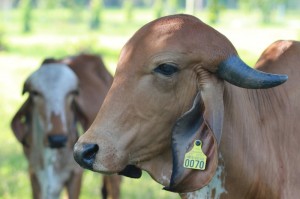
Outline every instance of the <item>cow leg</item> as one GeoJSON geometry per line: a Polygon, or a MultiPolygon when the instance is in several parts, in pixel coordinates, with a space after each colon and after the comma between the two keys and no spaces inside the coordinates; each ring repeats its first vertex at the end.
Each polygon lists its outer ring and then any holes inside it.
{"type": "Polygon", "coordinates": [[[68,198],[71,199],[78,199],[80,194],[82,178],[82,172],[78,173],[73,173],[73,174],[69,180],[68,181],[66,185],[67,185],[67,190],[68,198]]]}
{"type": "Polygon", "coordinates": [[[108,192],[107,187],[107,185],[108,187],[107,182],[108,184],[106,176],[103,176],[103,182],[101,190],[102,195],[102,199],[107,199],[108,197],[108,192]]]}
{"type": "Polygon", "coordinates": [[[41,199],[41,194],[40,185],[37,178],[35,174],[31,173],[30,172],[30,176],[31,186],[33,199],[41,199]]]}
{"type": "Polygon", "coordinates": [[[103,199],[119,199],[120,197],[120,190],[121,176],[117,175],[111,175],[109,176],[103,176],[102,196],[103,199]]]}

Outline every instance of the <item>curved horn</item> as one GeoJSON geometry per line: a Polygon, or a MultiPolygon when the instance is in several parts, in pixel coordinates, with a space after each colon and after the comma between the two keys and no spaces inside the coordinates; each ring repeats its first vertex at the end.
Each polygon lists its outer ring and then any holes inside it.
{"type": "Polygon", "coordinates": [[[237,56],[231,56],[220,64],[218,69],[215,73],[221,78],[236,86],[244,88],[255,89],[269,88],[274,87],[283,83],[288,79],[288,75],[282,75],[266,73],[261,71],[256,70],[250,67],[246,64],[237,56]]]}

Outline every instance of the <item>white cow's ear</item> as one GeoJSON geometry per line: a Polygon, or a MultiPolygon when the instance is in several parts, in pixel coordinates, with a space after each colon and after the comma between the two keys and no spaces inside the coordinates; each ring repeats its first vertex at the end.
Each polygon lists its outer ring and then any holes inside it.
{"type": "Polygon", "coordinates": [[[81,107],[77,101],[75,100],[73,103],[73,107],[75,115],[77,122],[78,120],[85,132],[89,127],[89,124],[88,119],[86,115],[81,107]]]}
{"type": "Polygon", "coordinates": [[[211,82],[212,85],[207,85],[200,91],[198,93],[194,100],[193,107],[177,120],[172,133],[172,144],[173,166],[172,174],[169,187],[165,187],[166,190],[182,193],[194,191],[206,186],[210,181],[214,175],[218,164],[218,157],[217,153],[218,147],[218,143],[220,140],[223,123],[223,116],[224,112],[223,103],[223,84],[219,79],[214,82],[211,82]],[[202,144],[202,150],[207,157],[205,169],[203,170],[184,168],[184,157],[187,152],[189,152],[194,145],[195,140],[201,140],[202,144]]]}
{"type": "Polygon", "coordinates": [[[30,96],[24,103],[14,116],[12,120],[11,125],[12,130],[18,141],[22,143],[24,147],[29,147],[28,138],[29,133],[30,135],[31,129],[31,118],[32,112],[31,114],[32,108],[32,102],[30,96]]]}

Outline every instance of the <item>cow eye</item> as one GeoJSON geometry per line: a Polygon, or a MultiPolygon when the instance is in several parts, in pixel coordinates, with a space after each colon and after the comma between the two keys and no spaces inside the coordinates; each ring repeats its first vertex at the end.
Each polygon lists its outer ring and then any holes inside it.
{"type": "Polygon", "coordinates": [[[167,63],[163,63],[165,64],[161,64],[154,69],[154,72],[159,73],[165,76],[170,76],[177,72],[178,72],[179,69],[173,64],[167,63]]]}
{"type": "Polygon", "coordinates": [[[75,95],[75,96],[79,95],[79,90],[74,90],[70,92],[71,95],[75,95]]]}
{"type": "Polygon", "coordinates": [[[30,90],[30,95],[34,97],[37,97],[42,95],[37,91],[35,90],[32,90],[31,92],[30,90]]]}

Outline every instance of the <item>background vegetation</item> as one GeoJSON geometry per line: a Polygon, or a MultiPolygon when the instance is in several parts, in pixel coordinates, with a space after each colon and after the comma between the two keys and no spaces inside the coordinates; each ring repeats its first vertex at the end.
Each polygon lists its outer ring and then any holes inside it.
{"type": "MultiPolygon", "coordinates": [[[[229,38],[236,47],[241,57],[252,66],[265,48],[274,41],[280,39],[291,39],[300,40],[300,16],[298,0],[256,0],[252,1],[240,0],[141,0],[60,0],[56,1],[48,0],[0,0],[0,7],[0,142],[0,199],[30,198],[30,189],[27,174],[27,163],[23,155],[21,147],[14,137],[9,127],[10,121],[13,115],[27,96],[21,96],[22,85],[27,76],[38,67],[43,59],[47,57],[61,57],[85,52],[101,54],[109,70],[113,74],[121,48],[131,35],[139,28],[146,23],[157,17],[169,14],[180,13],[189,13],[195,15],[205,22],[210,24],[229,38]]],[[[122,198],[128,199],[153,198],[165,199],[180,198],[176,195],[162,190],[162,186],[154,182],[145,172],[141,180],[124,179],[122,186],[122,198]]],[[[81,198],[98,198],[100,191],[100,182],[101,175],[86,171],[84,181],[81,198]]]]}

